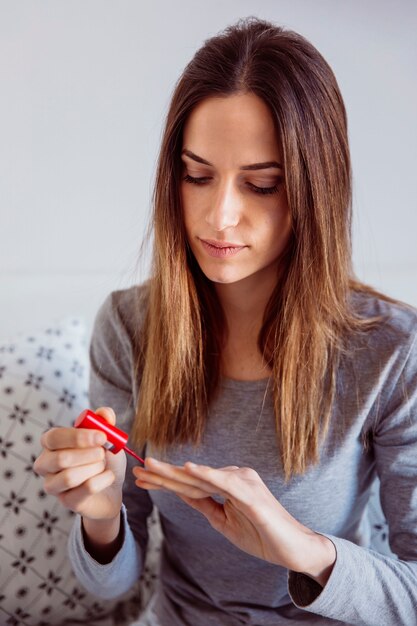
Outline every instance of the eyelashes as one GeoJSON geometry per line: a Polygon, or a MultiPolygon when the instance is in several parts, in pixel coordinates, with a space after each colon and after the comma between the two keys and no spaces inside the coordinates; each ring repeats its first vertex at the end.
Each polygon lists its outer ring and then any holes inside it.
{"type": "MultiPolygon", "coordinates": [[[[249,187],[254,193],[263,194],[273,194],[278,192],[280,188],[282,181],[280,180],[277,184],[271,187],[258,187],[248,182],[249,187]]],[[[202,177],[196,178],[191,176],[187,174],[182,178],[185,182],[198,185],[203,185],[211,179],[210,177],[202,177]]]]}

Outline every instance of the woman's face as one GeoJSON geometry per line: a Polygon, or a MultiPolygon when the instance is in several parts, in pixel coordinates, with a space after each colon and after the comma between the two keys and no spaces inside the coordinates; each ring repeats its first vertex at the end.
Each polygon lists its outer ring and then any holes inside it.
{"type": "Polygon", "coordinates": [[[267,277],[276,281],[278,260],[288,241],[291,228],[281,156],[272,117],[266,104],[255,94],[240,94],[221,98],[209,98],[199,103],[188,117],[184,130],[182,152],[181,196],[186,234],[192,251],[204,274],[213,282],[227,284],[248,279],[263,280],[267,277]]]}

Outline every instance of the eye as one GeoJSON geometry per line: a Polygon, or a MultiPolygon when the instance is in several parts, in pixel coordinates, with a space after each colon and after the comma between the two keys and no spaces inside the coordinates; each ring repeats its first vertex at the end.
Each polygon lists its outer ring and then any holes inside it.
{"type": "Polygon", "coordinates": [[[187,174],[188,175],[184,176],[183,180],[187,182],[200,185],[205,183],[208,180],[210,180],[210,177],[202,177],[198,178],[192,177],[191,176],[187,174]]]}
{"type": "Polygon", "coordinates": [[[249,187],[256,193],[265,194],[273,194],[278,192],[281,184],[277,184],[271,187],[258,187],[249,183],[248,182],[249,187]]]}
{"type": "MultiPolygon", "coordinates": [[[[250,183],[247,184],[254,193],[265,194],[273,194],[278,192],[282,181],[281,178],[278,183],[271,187],[258,187],[250,183]]],[[[184,181],[193,184],[199,185],[203,185],[212,178],[210,177],[202,177],[196,178],[191,176],[187,174],[183,178],[184,181]]]]}

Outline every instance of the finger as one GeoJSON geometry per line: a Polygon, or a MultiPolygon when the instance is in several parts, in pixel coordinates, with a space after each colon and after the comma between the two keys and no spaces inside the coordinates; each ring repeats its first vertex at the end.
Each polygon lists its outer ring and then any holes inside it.
{"type": "Polygon", "coordinates": [[[114,411],[111,407],[101,407],[97,409],[96,408],[95,413],[105,418],[110,424],[114,426],[116,423],[116,415],[114,411]]]}
{"type": "Polygon", "coordinates": [[[160,475],[151,473],[149,470],[142,470],[143,473],[136,479],[135,484],[139,487],[145,489],[162,489],[177,493],[180,493],[195,498],[204,498],[213,493],[213,491],[208,492],[203,490],[202,489],[191,484],[184,483],[174,479],[170,479],[160,475]]]}
{"type": "Polygon", "coordinates": [[[148,482],[138,479],[135,482],[136,486],[143,489],[148,490],[165,490],[162,486],[148,482]]]}
{"type": "Polygon", "coordinates": [[[86,429],[70,427],[55,427],[43,433],[40,440],[42,447],[52,450],[56,450],[68,448],[81,448],[92,447],[98,445],[103,445],[107,440],[106,435],[102,432],[98,430],[86,429]]]}
{"type": "Polygon", "coordinates": [[[147,457],[145,460],[145,470],[164,477],[177,480],[181,483],[200,487],[203,490],[209,491],[211,494],[213,485],[209,481],[205,481],[201,478],[193,475],[186,471],[187,462],[184,466],[177,466],[161,461],[155,459],[151,457],[147,457]]]}
{"type": "Polygon", "coordinates": [[[35,461],[33,465],[33,470],[42,477],[48,474],[54,474],[68,468],[73,467],[90,464],[96,462],[105,460],[105,453],[104,448],[100,446],[90,448],[82,448],[78,449],[74,448],[53,451],[45,449],[35,461]]]}
{"type": "Polygon", "coordinates": [[[58,494],[57,498],[64,506],[76,512],[82,513],[83,506],[88,498],[93,495],[102,491],[113,484],[115,480],[115,474],[110,470],[106,470],[86,481],[79,487],[58,494]]]}
{"type": "Polygon", "coordinates": [[[264,485],[257,472],[251,468],[240,468],[236,466],[227,466],[226,472],[224,469],[217,469],[207,466],[187,462],[184,466],[184,470],[191,475],[197,477],[217,490],[217,493],[240,500],[246,499],[245,494],[249,499],[250,503],[252,496],[251,492],[255,483],[259,486],[260,484],[264,485]]]}
{"type": "MultiPolygon", "coordinates": [[[[226,466],[218,468],[216,468],[219,471],[234,471],[242,469],[238,466],[234,465],[229,465],[231,466],[226,466]]],[[[206,466],[202,466],[194,464],[191,462],[186,462],[183,467],[186,469],[190,464],[195,466],[198,467],[208,467],[206,466]]],[[[213,469],[215,469],[214,468],[210,468],[213,469]]]]}
{"type": "Polygon", "coordinates": [[[64,470],[56,474],[48,474],[44,480],[44,490],[47,494],[54,495],[76,488],[89,479],[104,471],[105,467],[104,461],[99,462],[64,470]]]}

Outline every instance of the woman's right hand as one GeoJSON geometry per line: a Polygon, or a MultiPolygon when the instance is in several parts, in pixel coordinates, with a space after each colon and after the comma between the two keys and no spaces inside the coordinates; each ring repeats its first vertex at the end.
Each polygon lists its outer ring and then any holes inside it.
{"type": "MultiPolygon", "coordinates": [[[[44,491],[57,497],[64,507],[81,514],[83,518],[95,520],[110,520],[119,515],[122,503],[122,490],[126,469],[126,456],[124,452],[113,454],[102,447],[107,439],[102,431],[69,427],[55,427],[42,434],[41,441],[43,450],[34,462],[33,470],[44,479],[44,491]]],[[[105,406],[94,411],[113,425],[117,422],[114,410],[105,406]]]]}

